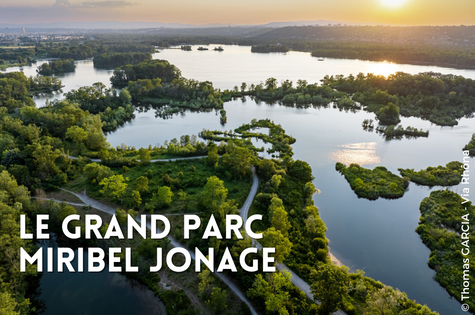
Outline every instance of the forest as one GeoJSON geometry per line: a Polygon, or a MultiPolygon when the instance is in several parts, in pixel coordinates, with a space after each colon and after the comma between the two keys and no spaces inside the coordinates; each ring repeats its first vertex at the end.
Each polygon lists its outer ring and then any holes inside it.
{"type": "Polygon", "coordinates": [[[348,166],[348,167],[341,163],[337,162],[335,167],[338,172],[345,176],[351,187],[358,196],[364,198],[371,200],[375,200],[380,197],[387,198],[399,198],[403,196],[409,184],[409,179],[400,177],[387,170],[385,167],[381,166],[376,167],[372,170],[364,168],[355,163],[348,166]]]}
{"type": "MultiPolygon", "coordinates": [[[[309,163],[293,158],[292,145],[298,140],[287,134],[281,125],[268,119],[254,120],[227,133],[205,130],[200,134],[203,142],[196,137],[184,135],[166,142],[161,146],[136,149],[125,145],[110,147],[104,132],[114,129],[133,116],[135,102],[166,104],[165,109],[181,107],[219,109],[221,122],[226,119],[223,101],[246,95],[265,100],[276,99],[290,106],[325,106],[334,101],[340,108],[358,108],[358,104],[349,97],[346,91],[335,91],[330,84],[320,86],[298,79],[296,88],[288,79],[278,88],[276,79],[270,78],[260,85],[221,91],[214,88],[211,82],[183,78],[178,68],[163,60],[147,60],[136,64],[122,65],[114,71],[111,81],[121,92],[98,83],[65,93],[65,99],[51,102],[42,108],[36,108],[30,96],[35,90],[60,88],[62,82],[46,77],[27,78],[21,73],[0,74],[0,134],[2,193],[0,214],[1,256],[0,278],[2,282],[0,311],[15,314],[32,314],[35,306],[28,306],[28,284],[33,282],[25,274],[19,275],[17,269],[4,267],[17,263],[18,256],[6,261],[6,254],[14,252],[21,246],[33,251],[34,245],[25,241],[21,243],[17,236],[19,213],[27,214],[31,220],[37,213],[49,213],[57,227],[66,215],[96,210],[70,206],[63,203],[32,201],[29,196],[45,197],[61,188],[76,191],[87,190],[88,195],[117,209],[116,216],[123,225],[128,215],[147,214],[171,214],[172,236],[188,248],[198,247],[202,250],[212,247],[218,260],[228,254],[236,261],[243,250],[253,246],[250,238],[222,240],[213,237],[207,240],[202,239],[203,227],[188,240],[183,237],[183,220],[180,214],[189,213],[199,215],[204,227],[213,217],[224,233],[224,216],[238,213],[249,192],[254,169],[259,179],[258,191],[249,214],[262,214],[263,220],[255,227],[264,234],[261,245],[276,248],[276,262],[283,262],[310,285],[314,299],[321,302],[319,306],[291,283],[288,272],[263,273],[259,270],[250,273],[239,268],[234,272],[225,272],[261,314],[328,314],[341,308],[349,315],[370,314],[380,312],[391,314],[436,315],[427,308],[408,299],[404,293],[364,276],[364,272],[350,273],[348,268],[335,266],[330,260],[326,227],[311,197],[319,191],[313,186],[314,175],[309,163]],[[273,158],[259,158],[250,138],[258,138],[272,144],[273,158]],[[203,158],[168,162],[153,160],[196,155],[203,158]]],[[[165,304],[170,314],[195,314],[203,310],[217,314],[249,314],[250,310],[208,269],[198,274],[187,270],[186,290],[163,290],[159,284],[160,277],[152,272],[130,275],[150,287],[165,304]]],[[[348,167],[337,164],[337,168],[364,198],[375,199],[381,197],[393,198],[403,194],[409,180],[393,174],[383,167],[368,170],[353,164],[348,167]]],[[[137,249],[133,262],[147,267],[154,260],[157,246],[169,251],[171,241],[137,240],[121,244],[93,239],[89,241],[82,239],[86,244],[101,246],[130,246],[137,249]]],[[[105,49],[106,45],[87,41],[79,50],[62,44],[64,55],[85,52],[92,54],[105,49]]],[[[382,104],[379,119],[394,119],[398,102],[393,101],[382,104]]],[[[110,45],[108,51],[128,52],[132,45],[110,45]]],[[[254,259],[263,259],[257,254],[249,256],[248,264],[254,259]]],[[[53,52],[53,46],[43,48],[48,53],[53,52]]],[[[36,276],[32,267],[31,276],[36,276]]]]}
{"type": "Polygon", "coordinates": [[[399,118],[399,114],[408,117],[413,116],[428,120],[435,124],[443,126],[451,126],[459,124],[457,120],[463,117],[471,117],[475,111],[475,81],[459,76],[429,72],[412,75],[406,73],[398,72],[387,77],[370,74],[365,75],[361,73],[356,76],[351,75],[347,77],[341,76],[326,76],[323,80],[323,85],[351,94],[353,100],[358,102],[365,106],[365,110],[372,112],[383,122],[394,124],[399,118]]]}
{"type": "Polygon", "coordinates": [[[54,60],[47,62],[49,63],[44,63],[38,67],[37,72],[38,74],[46,76],[68,72],[74,72],[76,65],[75,67],[74,60],[72,59],[60,59],[58,60],[54,60]]]}
{"type": "Polygon", "coordinates": [[[94,56],[93,61],[94,67],[103,68],[116,68],[124,65],[133,64],[137,64],[143,62],[147,60],[152,60],[152,56],[150,53],[134,52],[129,52],[127,53],[105,53],[98,55],[94,56]]]}
{"type": "MultiPolygon", "coordinates": [[[[475,214],[475,207],[470,202],[462,203],[464,200],[457,194],[448,190],[431,191],[430,197],[426,197],[420,204],[421,218],[418,226],[416,230],[420,235],[423,242],[428,246],[431,251],[430,258],[428,262],[429,266],[436,271],[435,280],[445,287],[449,294],[459,301],[461,301],[461,293],[464,289],[463,285],[467,272],[475,269],[475,238],[471,233],[468,238],[462,238],[459,234],[462,229],[462,225],[467,225],[471,232],[475,227],[472,219],[475,214]],[[466,245],[467,250],[462,249],[466,245]]],[[[473,299],[465,299],[462,303],[467,303],[471,308],[475,306],[473,299]]],[[[473,282],[469,282],[469,291],[475,290],[475,286],[473,282]]]]}
{"type": "Polygon", "coordinates": [[[251,52],[256,53],[261,53],[280,52],[285,53],[289,51],[289,49],[287,46],[283,45],[259,45],[255,46],[252,46],[251,48],[251,52]]]}
{"type": "Polygon", "coordinates": [[[470,156],[475,156],[475,134],[473,134],[471,138],[469,143],[462,149],[464,150],[468,150],[470,156]]]}
{"type": "Polygon", "coordinates": [[[420,185],[433,186],[437,185],[444,186],[458,185],[462,181],[463,165],[461,162],[455,161],[453,161],[446,164],[446,166],[428,167],[427,169],[416,172],[412,169],[398,169],[402,176],[410,178],[410,180],[420,185]]]}

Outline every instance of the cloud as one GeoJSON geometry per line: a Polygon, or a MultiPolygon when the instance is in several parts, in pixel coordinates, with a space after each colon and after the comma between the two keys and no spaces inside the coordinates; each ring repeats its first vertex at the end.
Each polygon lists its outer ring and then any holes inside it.
{"type": "MultiPolygon", "coordinates": [[[[112,8],[116,8],[128,6],[132,5],[132,4],[126,1],[97,1],[93,2],[83,2],[82,6],[83,5],[85,7],[95,7],[112,8]]],[[[67,0],[61,0],[62,1],[69,1],[67,0]]],[[[57,0],[57,1],[61,1],[59,0],[57,0]]]]}
{"type": "Polygon", "coordinates": [[[55,4],[53,5],[55,6],[59,6],[64,7],[71,6],[71,2],[70,4],[69,0],[56,0],[55,4]]]}

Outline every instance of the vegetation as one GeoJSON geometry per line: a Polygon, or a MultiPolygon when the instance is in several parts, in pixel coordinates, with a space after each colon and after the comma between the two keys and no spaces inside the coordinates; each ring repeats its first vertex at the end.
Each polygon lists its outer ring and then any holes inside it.
{"type": "Polygon", "coordinates": [[[342,174],[350,184],[351,187],[359,197],[366,198],[370,200],[378,199],[378,197],[389,198],[398,198],[402,197],[409,183],[409,180],[395,175],[382,166],[377,167],[372,170],[364,168],[356,164],[352,164],[348,167],[341,163],[337,162],[336,165],[336,170],[342,174]]]}
{"type": "Polygon", "coordinates": [[[56,74],[68,72],[74,72],[76,65],[75,67],[74,60],[72,59],[60,59],[58,60],[54,60],[47,62],[49,63],[44,63],[40,66],[38,67],[37,72],[42,75],[49,76],[56,74]]]}
{"type": "Polygon", "coordinates": [[[389,124],[397,124],[400,114],[404,116],[414,116],[429,120],[438,125],[446,126],[457,125],[457,118],[468,117],[475,112],[475,106],[473,101],[475,97],[475,81],[454,75],[443,75],[439,73],[429,72],[414,75],[398,72],[387,77],[370,74],[359,74],[355,77],[351,75],[347,77],[339,76],[326,76],[323,81],[324,85],[353,95],[352,99],[364,105],[366,110],[374,112],[382,123],[389,124]]]}
{"type": "Polygon", "coordinates": [[[344,42],[329,42],[325,42],[312,44],[311,53],[312,57],[324,57],[369,60],[416,64],[429,64],[446,66],[475,67],[475,57],[469,49],[450,47],[437,47],[433,45],[414,45],[413,43],[404,45],[393,43],[344,42]]]}
{"type": "Polygon", "coordinates": [[[152,60],[152,57],[151,53],[133,52],[135,53],[130,52],[126,53],[105,53],[98,55],[94,56],[93,63],[94,61],[94,67],[103,68],[116,68],[120,66],[131,64],[137,64],[148,60],[152,60]]]}
{"type": "Polygon", "coordinates": [[[10,73],[0,73],[0,106],[8,111],[8,113],[12,113],[21,108],[27,106],[34,107],[35,104],[30,94],[41,91],[44,92],[57,90],[61,88],[61,81],[56,78],[52,78],[41,76],[27,78],[22,72],[14,72],[10,73]]]}
{"type": "Polygon", "coordinates": [[[383,134],[386,139],[394,139],[392,138],[400,139],[404,136],[407,138],[411,138],[411,137],[415,138],[420,137],[428,137],[429,133],[429,131],[418,130],[417,128],[412,128],[414,127],[409,126],[404,129],[401,125],[393,126],[395,125],[390,125],[385,128],[380,126],[375,130],[378,132],[382,134],[383,134]]]}
{"type": "Polygon", "coordinates": [[[471,156],[475,156],[475,134],[473,134],[471,139],[469,143],[462,149],[465,150],[469,151],[469,155],[471,156]]]}
{"type": "MultiPolygon", "coordinates": [[[[25,272],[20,272],[20,248],[24,249],[31,255],[36,249],[32,241],[20,238],[20,214],[26,215],[31,217],[35,214],[37,209],[34,204],[30,199],[30,193],[26,187],[18,184],[14,177],[4,170],[0,172],[0,190],[1,194],[0,207],[0,285],[0,314],[29,314],[35,311],[34,305],[31,305],[28,295],[32,293],[32,283],[37,275],[36,266],[27,265],[25,272]]],[[[33,229],[32,225],[28,224],[29,232],[33,229]]]]}
{"type": "MultiPolygon", "coordinates": [[[[461,294],[464,290],[464,284],[467,279],[468,273],[475,268],[475,237],[471,234],[462,232],[468,230],[472,231],[475,227],[472,219],[475,214],[475,206],[465,200],[457,194],[448,190],[431,191],[430,197],[425,198],[420,204],[421,216],[419,224],[416,230],[420,235],[424,243],[428,246],[431,251],[429,262],[429,266],[436,271],[435,279],[454,297],[459,301],[463,303],[467,303],[472,310],[475,305],[473,299],[466,299],[462,301],[461,294]]],[[[475,290],[475,284],[469,281],[469,287],[464,292],[475,290]]]]}
{"type": "Polygon", "coordinates": [[[117,68],[110,79],[113,85],[119,87],[124,87],[129,85],[129,81],[146,80],[151,80],[159,78],[163,82],[169,83],[176,79],[180,78],[181,72],[174,66],[165,60],[150,60],[134,65],[127,65],[117,68]]]}
{"type": "Polygon", "coordinates": [[[120,125],[134,117],[134,109],[131,103],[131,97],[128,91],[123,88],[119,94],[115,88],[107,89],[104,84],[99,82],[87,87],[82,87],[77,90],[73,90],[64,94],[67,100],[71,102],[77,103],[82,110],[87,111],[93,114],[99,114],[103,123],[102,129],[105,131],[110,131],[114,130],[120,125]]]}
{"type": "Polygon", "coordinates": [[[193,48],[189,45],[183,45],[185,46],[181,46],[181,50],[187,51],[191,51],[192,49],[193,48]]]}
{"type": "MultiPolygon", "coordinates": [[[[276,124],[268,119],[258,120],[254,119],[250,124],[244,124],[240,127],[235,129],[233,133],[217,131],[212,131],[204,129],[199,135],[201,138],[216,141],[226,141],[235,139],[239,137],[244,139],[257,138],[262,140],[267,143],[272,143],[272,149],[268,149],[267,153],[272,154],[278,152],[281,157],[293,155],[291,144],[295,143],[296,139],[285,134],[285,130],[279,125],[276,124]],[[270,129],[268,134],[252,132],[248,130],[257,129],[261,128],[270,129]]],[[[246,145],[254,151],[260,151],[256,148],[250,142],[246,142],[246,145]]]]}
{"type": "Polygon", "coordinates": [[[462,174],[464,170],[462,162],[454,161],[449,163],[445,166],[429,167],[425,170],[421,170],[416,172],[412,169],[398,169],[402,176],[410,178],[410,180],[418,184],[430,186],[440,185],[443,186],[447,186],[456,185],[460,183],[462,179],[462,174]]]}
{"type": "Polygon", "coordinates": [[[285,53],[289,51],[289,49],[287,46],[283,45],[259,45],[255,46],[252,46],[251,48],[251,52],[260,53],[280,52],[281,52],[285,53]]]}
{"type": "MultiPolygon", "coordinates": [[[[283,262],[317,289],[335,275],[346,283],[346,292],[338,285],[326,295],[317,297],[324,302],[320,308],[306,298],[305,294],[290,284],[285,274],[275,273],[267,277],[259,270],[250,273],[238,267],[236,272],[226,272],[244,292],[248,293],[261,312],[279,311],[283,314],[313,314],[317,311],[325,312],[340,305],[349,314],[356,314],[372,304],[365,300],[370,296],[375,305],[386,296],[379,291],[383,285],[368,278],[348,274],[344,269],[329,268],[328,241],[325,236],[326,227],[311,199],[316,190],[312,183],[313,177],[311,168],[306,162],[292,159],[291,145],[296,140],[286,134],[282,127],[268,120],[255,120],[236,129],[233,136],[218,144],[200,142],[194,137],[186,136],[166,142],[163,146],[136,149],[123,145],[112,149],[107,143],[103,131],[105,123],[104,116],[108,110],[118,109],[131,100],[125,92],[119,95],[99,84],[69,92],[66,100],[53,102],[42,108],[22,104],[10,112],[3,106],[0,112],[0,148],[3,153],[0,167],[14,176],[18,182],[41,196],[41,189],[52,190],[65,185],[78,190],[86,188],[90,196],[105,200],[118,208],[116,215],[122,223],[127,213],[133,216],[139,213],[195,213],[202,221],[201,227],[186,240],[183,236],[183,216],[170,216],[173,237],[189,248],[197,247],[204,252],[210,247],[214,248],[217,260],[230,253],[237,266],[240,252],[252,245],[251,239],[245,235],[242,239],[202,239],[204,228],[213,216],[223,234],[226,214],[237,214],[248,194],[251,183],[251,170],[254,165],[260,180],[259,190],[250,212],[263,214],[263,222],[256,222],[256,229],[263,232],[262,245],[276,247],[276,260],[283,262]],[[279,152],[280,159],[259,159],[245,138],[256,137],[272,143],[274,152],[279,152]],[[207,158],[199,159],[151,163],[154,157],[203,155],[207,153],[207,158]],[[268,133],[255,133],[253,128],[266,128],[268,133]],[[334,292],[342,292],[342,299],[334,299],[334,292]],[[102,163],[93,163],[89,158],[101,158],[102,163]],[[79,155],[76,159],[69,159],[70,154],[79,155]]],[[[131,71],[140,78],[128,84],[130,94],[141,97],[139,80],[149,80],[158,91],[159,86],[171,92],[185,82],[168,62],[151,61],[149,66],[130,66],[131,71]],[[152,72],[176,77],[170,81],[152,72]]],[[[243,306],[229,305],[232,300],[226,289],[203,271],[199,283],[189,287],[199,293],[206,306],[215,313],[232,312],[243,314],[249,311],[243,306]]],[[[134,276],[150,287],[159,295],[170,310],[194,313],[190,303],[183,291],[162,292],[157,287],[158,280],[155,274],[146,272],[134,276]]],[[[159,247],[167,249],[168,241],[136,240],[123,246],[133,245],[139,249],[132,262],[146,267],[154,257],[153,250],[159,247]]],[[[65,215],[75,213],[74,208],[63,205],[42,208],[58,224],[65,215]]],[[[421,315],[424,308],[399,296],[393,308],[421,315]]],[[[9,74],[9,78],[17,78],[20,89],[26,93],[31,82],[22,75],[9,74]]],[[[203,84],[201,92],[227,97],[237,95],[240,91],[222,93],[203,84]]],[[[270,96],[277,90],[275,80],[269,80],[267,89],[258,92],[270,96]]],[[[20,95],[3,93],[6,103],[20,95]]],[[[257,253],[246,257],[248,265],[252,259],[262,259],[257,253]]],[[[310,89],[302,80],[297,89],[310,89]]],[[[15,299],[22,298],[15,291],[15,299]]],[[[332,89],[322,86],[324,92],[332,89]]],[[[110,242],[103,246],[115,245],[110,242]]]]}

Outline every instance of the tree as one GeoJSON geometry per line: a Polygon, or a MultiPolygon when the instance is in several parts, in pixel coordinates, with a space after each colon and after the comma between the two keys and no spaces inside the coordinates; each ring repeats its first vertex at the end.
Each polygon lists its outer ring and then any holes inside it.
{"type": "Polygon", "coordinates": [[[318,307],[320,315],[328,315],[338,310],[343,300],[343,296],[347,291],[348,274],[346,270],[332,264],[320,264],[318,269],[312,271],[310,277],[312,282],[310,288],[315,300],[319,300],[321,303],[318,307]]]}
{"type": "Polygon", "coordinates": [[[228,307],[226,304],[227,295],[227,291],[216,286],[212,288],[211,296],[209,302],[209,304],[212,310],[217,314],[219,314],[223,312],[228,307]]]}
{"type": "Polygon", "coordinates": [[[140,148],[139,151],[140,158],[140,162],[143,164],[149,164],[151,160],[150,150],[144,148],[140,148]]]}
{"type": "Polygon", "coordinates": [[[104,165],[101,165],[97,163],[91,163],[86,165],[83,169],[84,174],[85,174],[88,181],[92,183],[98,183],[102,181],[105,178],[112,176],[113,174],[112,170],[108,167],[104,165]]]}
{"type": "Polygon", "coordinates": [[[247,87],[247,85],[244,81],[241,85],[241,92],[244,93],[247,87]]]}
{"type": "Polygon", "coordinates": [[[290,253],[292,245],[288,238],[283,235],[281,231],[277,230],[273,227],[272,227],[263,232],[263,237],[260,242],[263,247],[274,247],[276,252],[275,254],[275,258],[278,263],[282,263],[285,259],[290,253]]]}
{"type": "Polygon", "coordinates": [[[277,189],[281,183],[282,181],[282,176],[280,175],[274,174],[271,179],[271,186],[275,189],[277,189]]]}
{"type": "Polygon", "coordinates": [[[277,79],[271,77],[266,80],[265,85],[267,90],[273,90],[277,89],[277,79]]]}
{"type": "Polygon", "coordinates": [[[399,123],[400,122],[399,113],[399,107],[391,102],[389,102],[386,106],[382,107],[377,115],[377,116],[381,123],[391,125],[395,125],[399,123]]]}
{"type": "Polygon", "coordinates": [[[208,178],[203,190],[201,193],[201,198],[202,204],[208,207],[211,206],[216,207],[227,198],[228,190],[224,187],[224,182],[214,175],[208,178]]]}
{"type": "Polygon", "coordinates": [[[55,164],[55,160],[61,156],[61,152],[49,145],[42,145],[37,144],[36,148],[32,154],[36,161],[36,171],[38,175],[41,179],[49,179],[53,176],[61,172],[57,165],[55,164]]]}
{"type": "Polygon", "coordinates": [[[288,236],[288,230],[290,229],[291,225],[288,220],[288,216],[286,212],[281,199],[274,195],[271,200],[271,204],[269,208],[269,211],[271,219],[271,225],[277,230],[281,231],[284,236],[288,236]]]}
{"type": "Polygon", "coordinates": [[[208,146],[208,154],[206,159],[206,163],[210,166],[214,166],[218,163],[219,159],[218,150],[217,146],[213,143],[208,146]]]}
{"type": "Polygon", "coordinates": [[[142,194],[147,193],[149,189],[148,184],[148,178],[144,176],[142,176],[138,178],[137,179],[135,182],[135,186],[136,190],[142,194]]]}
{"type": "Polygon", "coordinates": [[[167,206],[171,203],[173,195],[174,195],[170,187],[167,186],[163,186],[158,188],[157,193],[153,195],[152,202],[156,204],[161,207],[166,206],[167,206]]]}
{"type": "Polygon", "coordinates": [[[136,190],[132,191],[132,197],[134,201],[137,206],[141,206],[140,205],[142,202],[141,195],[140,197],[140,192],[136,190]]]}
{"type": "Polygon", "coordinates": [[[123,175],[113,175],[113,176],[106,178],[105,178],[98,184],[104,187],[99,191],[106,196],[112,197],[112,198],[116,199],[120,199],[122,203],[122,198],[125,193],[127,186],[126,181],[128,181],[128,178],[124,178],[123,175]]]}
{"type": "Polygon", "coordinates": [[[266,309],[275,313],[277,311],[279,315],[288,315],[289,313],[285,306],[285,304],[290,300],[290,295],[287,290],[291,288],[292,285],[290,280],[292,275],[287,271],[282,271],[271,274],[267,274],[265,280],[262,274],[258,274],[252,286],[246,294],[250,297],[260,297],[265,301],[266,309]]]}
{"type": "Polygon", "coordinates": [[[307,162],[299,160],[296,161],[291,163],[289,167],[288,166],[288,171],[289,175],[290,175],[300,182],[305,183],[312,181],[314,179],[311,168],[307,162]]]}
{"type": "Polygon", "coordinates": [[[88,132],[87,132],[82,128],[78,126],[72,126],[67,129],[65,136],[73,141],[73,142],[78,143],[82,143],[86,140],[88,136],[88,132]]]}
{"type": "Polygon", "coordinates": [[[367,307],[364,314],[373,315],[382,315],[399,314],[399,312],[406,299],[406,295],[398,290],[394,290],[391,286],[385,286],[374,293],[373,292],[367,301],[367,307]]]}

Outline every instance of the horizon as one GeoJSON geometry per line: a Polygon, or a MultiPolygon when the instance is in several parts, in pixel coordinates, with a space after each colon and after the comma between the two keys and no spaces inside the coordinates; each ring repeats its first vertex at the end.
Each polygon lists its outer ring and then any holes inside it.
{"type": "Polygon", "coordinates": [[[148,0],[141,0],[133,2],[119,0],[99,1],[63,0],[4,0],[0,8],[0,24],[21,25],[51,23],[96,23],[100,22],[186,24],[194,26],[220,25],[249,26],[302,21],[330,20],[346,24],[404,26],[436,26],[475,25],[475,2],[468,0],[456,0],[449,3],[443,0],[363,0],[359,1],[337,0],[330,2],[309,2],[305,0],[297,0],[291,3],[266,0],[261,1],[257,4],[248,0],[244,0],[238,3],[213,0],[203,0],[199,1],[183,0],[163,4],[148,0]]]}

